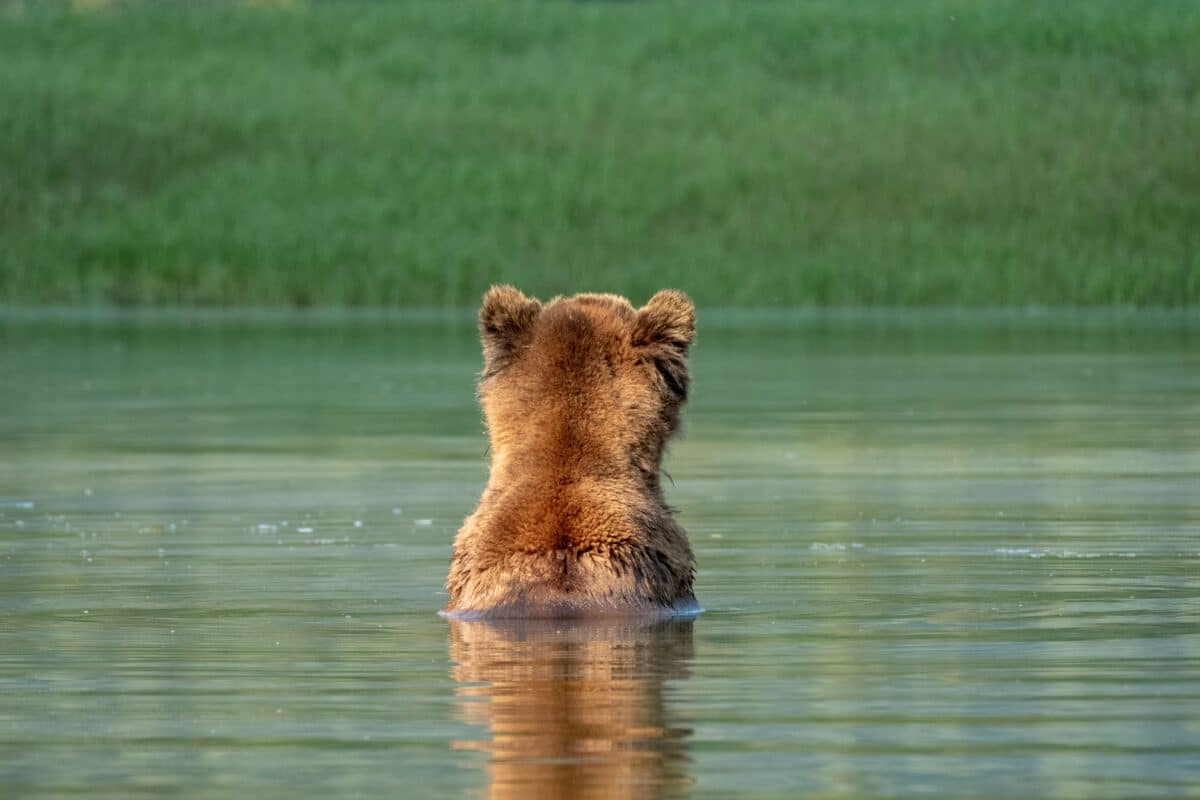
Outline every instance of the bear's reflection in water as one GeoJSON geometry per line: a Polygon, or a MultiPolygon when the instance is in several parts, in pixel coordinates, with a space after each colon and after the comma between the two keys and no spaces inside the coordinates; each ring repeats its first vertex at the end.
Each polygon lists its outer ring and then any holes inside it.
{"type": "Polygon", "coordinates": [[[692,620],[677,619],[652,622],[595,622],[539,620],[492,622],[450,621],[450,655],[461,711],[467,721],[487,726],[487,741],[459,742],[455,746],[488,751],[488,796],[495,798],[633,798],[673,796],[688,785],[688,730],[672,715],[666,682],[687,677],[692,653],[692,620]]]}

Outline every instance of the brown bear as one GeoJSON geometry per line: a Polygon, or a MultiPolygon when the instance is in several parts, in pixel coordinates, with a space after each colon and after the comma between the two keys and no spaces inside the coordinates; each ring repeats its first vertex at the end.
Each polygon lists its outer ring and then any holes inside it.
{"type": "Polygon", "coordinates": [[[689,386],[687,356],[695,331],[694,305],[683,292],[664,289],[639,310],[617,295],[582,294],[542,304],[509,286],[496,286],[486,293],[478,318],[485,364],[478,387],[491,445],[490,478],[477,507],[458,532],[446,585],[450,597],[442,613],[470,617],[538,617],[694,613],[693,556],[684,530],[675,521],[662,493],[659,475],[664,448],[676,429],[689,386]]]}

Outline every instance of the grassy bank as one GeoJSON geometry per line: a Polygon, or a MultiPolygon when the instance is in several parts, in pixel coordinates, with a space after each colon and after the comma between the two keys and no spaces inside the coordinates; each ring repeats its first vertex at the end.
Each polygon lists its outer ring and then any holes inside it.
{"type": "Polygon", "coordinates": [[[1197,304],[1200,289],[1200,5],[1190,2],[921,0],[611,3],[513,2],[315,3],[282,8],[195,3],[113,5],[86,11],[30,3],[0,4],[0,303],[470,305],[490,282],[507,280],[544,295],[595,287],[644,297],[662,285],[679,285],[708,305],[915,304],[1197,304]]]}

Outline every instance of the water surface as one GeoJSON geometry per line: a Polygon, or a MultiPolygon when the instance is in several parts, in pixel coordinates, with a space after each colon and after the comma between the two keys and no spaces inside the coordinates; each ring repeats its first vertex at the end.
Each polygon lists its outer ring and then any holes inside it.
{"type": "Polygon", "coordinates": [[[668,496],[691,535],[698,559],[697,595],[708,611],[695,621],[585,625],[452,623],[437,617],[452,535],[485,482],[486,445],[472,391],[479,358],[469,319],[437,316],[5,313],[0,322],[0,795],[60,795],[541,797],[1200,796],[1200,326],[1194,317],[1159,314],[836,313],[700,314],[692,403],[668,460],[668,496]]]}

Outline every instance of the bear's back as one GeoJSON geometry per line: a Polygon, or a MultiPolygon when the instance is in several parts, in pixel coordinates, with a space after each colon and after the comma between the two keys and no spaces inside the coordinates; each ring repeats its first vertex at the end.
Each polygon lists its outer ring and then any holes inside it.
{"type": "Polygon", "coordinates": [[[448,585],[459,594],[462,607],[493,609],[493,615],[532,616],[564,616],[604,613],[608,610],[670,606],[683,594],[690,598],[691,554],[683,532],[666,513],[638,501],[636,494],[604,481],[585,479],[565,484],[517,485],[489,491],[461,531],[448,585]]]}

